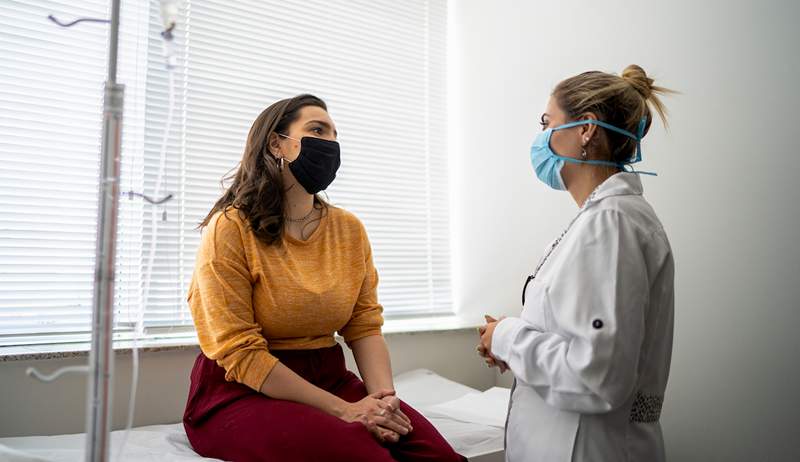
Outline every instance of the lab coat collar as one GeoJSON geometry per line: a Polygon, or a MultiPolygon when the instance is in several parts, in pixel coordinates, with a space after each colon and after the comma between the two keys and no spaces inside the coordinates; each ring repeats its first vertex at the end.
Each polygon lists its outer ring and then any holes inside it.
{"type": "Polygon", "coordinates": [[[643,189],[641,180],[638,174],[629,172],[621,172],[613,175],[600,184],[589,197],[584,205],[584,208],[589,206],[599,201],[608,197],[624,195],[643,195],[643,189]]]}

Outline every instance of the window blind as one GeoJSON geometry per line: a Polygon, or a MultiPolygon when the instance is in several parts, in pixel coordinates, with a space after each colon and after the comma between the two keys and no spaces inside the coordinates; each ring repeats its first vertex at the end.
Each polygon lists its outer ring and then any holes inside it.
{"type": "MultiPolygon", "coordinates": [[[[0,3],[0,187],[0,345],[81,341],[88,339],[91,321],[103,85],[106,75],[108,27],[104,24],[86,23],[70,28],[62,28],[46,19],[49,14],[68,22],[79,17],[104,18],[109,14],[108,2],[99,0],[74,3],[65,1],[27,2],[10,0],[0,3]]],[[[135,152],[142,133],[141,109],[144,101],[139,70],[141,51],[141,16],[145,10],[137,3],[129,2],[123,9],[126,20],[121,30],[119,79],[127,84],[126,94],[124,152],[135,152]]],[[[123,176],[129,186],[137,164],[136,156],[126,157],[123,176]]],[[[120,235],[128,235],[132,224],[123,220],[120,224],[120,235]]],[[[126,210],[120,217],[130,216],[131,210],[126,210]]],[[[127,281],[120,281],[119,287],[125,288],[127,281]]]]}
{"type": "MultiPolygon", "coordinates": [[[[307,92],[324,98],[339,131],[343,166],[327,194],[331,203],[354,212],[367,226],[381,280],[378,294],[388,317],[451,312],[446,116],[446,1],[355,1],[351,2],[185,1],[175,45],[173,124],[168,141],[163,193],[172,193],[175,199],[157,208],[158,228],[149,297],[143,306],[143,275],[153,234],[150,219],[152,207],[137,199],[121,198],[116,291],[116,327],[120,336],[142,325],[149,336],[191,330],[191,317],[185,301],[200,235],[196,227],[222,192],[219,180],[239,163],[250,125],[261,111],[276,100],[307,92]]],[[[0,345],[84,338],[90,327],[100,141],[100,117],[106,58],[106,25],[91,25],[62,29],[43,19],[48,15],[106,17],[106,1],[82,2],[78,8],[65,2],[10,2],[0,5],[0,151],[3,157],[0,198],[0,345]]],[[[126,85],[121,191],[153,192],[168,105],[167,75],[162,56],[158,5],[151,2],[123,2],[119,80],[126,85]]]]}

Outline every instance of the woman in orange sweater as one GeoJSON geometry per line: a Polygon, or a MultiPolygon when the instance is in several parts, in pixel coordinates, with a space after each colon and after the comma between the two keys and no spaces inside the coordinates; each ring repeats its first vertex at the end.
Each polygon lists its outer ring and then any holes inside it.
{"type": "Polygon", "coordinates": [[[323,101],[311,95],[302,95],[272,104],[257,117],[249,133],[243,158],[230,186],[202,222],[203,234],[188,298],[201,348],[191,375],[191,386],[183,422],[192,447],[203,456],[236,461],[368,461],[463,461],[425,418],[395,396],[388,348],[381,334],[382,308],[377,299],[378,276],[372,261],[371,249],[362,223],[352,213],[329,205],[316,195],[333,181],[340,162],[336,128],[323,101]],[[333,337],[337,331],[352,350],[363,381],[346,369],[342,349],[333,337]]]}

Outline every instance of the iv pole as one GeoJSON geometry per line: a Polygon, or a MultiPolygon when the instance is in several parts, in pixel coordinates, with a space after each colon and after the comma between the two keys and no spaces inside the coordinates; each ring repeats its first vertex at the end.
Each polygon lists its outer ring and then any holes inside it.
{"type": "Polygon", "coordinates": [[[86,461],[97,462],[109,460],[111,417],[112,381],[114,358],[112,333],[113,319],[115,267],[117,225],[119,207],[120,165],[124,86],[116,82],[120,9],[120,0],[112,0],[111,22],[109,36],[108,74],[104,90],[104,104],[99,193],[92,323],[92,338],[89,362],[89,373],[87,403],[87,420],[86,461]]]}
{"type": "MultiPolygon", "coordinates": [[[[66,24],[51,15],[47,18],[62,27],[70,27],[81,22],[110,22],[109,40],[108,73],[104,88],[103,122],[98,199],[98,219],[97,223],[92,320],[92,339],[88,366],[75,366],[65,367],[48,376],[31,367],[26,370],[27,374],[45,382],[52,382],[63,374],[73,372],[88,373],[87,400],[87,432],[85,460],[89,462],[104,462],[110,460],[111,412],[114,356],[113,345],[113,320],[116,242],[118,222],[121,160],[121,143],[124,100],[124,85],[116,83],[120,13],[120,0],[111,0],[111,19],[81,18],[66,24]]],[[[175,0],[160,0],[160,6],[164,29],[161,34],[165,41],[172,41],[178,12],[175,0]]],[[[157,205],[172,199],[171,193],[161,199],[153,199],[143,194],[130,191],[129,196],[140,196],[150,204],[157,205]]],[[[167,54],[167,69],[171,66],[170,58],[167,54]]]]}

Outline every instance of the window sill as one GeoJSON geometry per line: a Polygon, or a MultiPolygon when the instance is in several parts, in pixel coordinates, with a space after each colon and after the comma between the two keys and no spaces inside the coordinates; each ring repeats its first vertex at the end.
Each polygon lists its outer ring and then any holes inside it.
{"type": "MultiPolygon", "coordinates": [[[[483,324],[481,319],[455,314],[447,315],[387,319],[382,329],[384,335],[411,334],[471,330],[483,324]]],[[[91,348],[91,343],[70,343],[66,344],[53,344],[0,347],[0,362],[73,358],[87,357],[91,348]]],[[[138,342],[138,351],[145,352],[192,350],[198,349],[197,335],[191,332],[177,336],[144,339],[138,342]]],[[[114,344],[115,354],[130,354],[134,343],[128,340],[117,340],[114,344]]]]}
{"type": "Polygon", "coordinates": [[[382,329],[384,335],[414,333],[424,333],[446,331],[454,331],[474,329],[485,324],[482,318],[478,316],[469,316],[461,314],[451,314],[447,315],[426,316],[416,317],[387,319],[382,329]]]}
{"type": "MultiPolygon", "coordinates": [[[[91,348],[91,343],[69,343],[65,344],[52,344],[0,347],[0,362],[4,362],[24,360],[40,360],[74,358],[87,357],[91,348]]],[[[164,338],[151,338],[138,341],[138,351],[145,352],[172,351],[198,349],[197,337],[193,334],[178,337],[164,338]]],[[[114,354],[129,354],[132,350],[133,342],[117,340],[114,344],[114,354]]]]}

